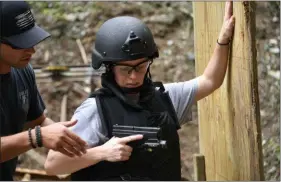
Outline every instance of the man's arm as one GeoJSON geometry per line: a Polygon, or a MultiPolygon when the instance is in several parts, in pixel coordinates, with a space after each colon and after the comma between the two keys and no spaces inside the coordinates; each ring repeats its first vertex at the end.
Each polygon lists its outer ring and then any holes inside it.
{"type": "MultiPolygon", "coordinates": [[[[195,97],[195,101],[197,101],[209,95],[210,94],[222,85],[225,75],[227,67],[228,61],[228,59],[229,45],[216,45],[214,52],[211,58],[209,63],[201,76],[198,77],[198,88],[195,97]]],[[[229,42],[233,33],[234,25],[235,20],[232,14],[232,3],[234,2],[226,2],[225,11],[224,22],[218,40],[219,43],[223,43],[224,44],[229,42]]]]}
{"type": "Polygon", "coordinates": [[[32,121],[26,123],[24,127],[25,129],[32,128],[33,128],[38,125],[43,126],[41,127],[47,126],[51,124],[54,124],[55,122],[49,118],[47,118],[43,113],[40,117],[32,121]]]}
{"type": "Polygon", "coordinates": [[[3,137],[1,137],[1,150],[0,161],[1,163],[11,159],[31,149],[32,148],[29,142],[28,137],[28,132],[26,131],[14,135],[3,137]]]}
{"type": "MultiPolygon", "coordinates": [[[[13,135],[2,137],[1,138],[1,157],[0,161],[1,163],[11,159],[31,149],[32,149],[32,147],[29,141],[28,131],[25,131],[14,135],[13,135]]],[[[40,117],[26,124],[25,128],[33,128],[37,125],[42,125],[45,123],[50,124],[48,123],[52,123],[50,121],[46,119],[45,115],[41,115],[40,117]]],[[[34,128],[31,132],[33,143],[37,143],[34,141],[36,140],[35,135],[34,128]]]]}
{"type": "Polygon", "coordinates": [[[42,127],[50,125],[55,123],[53,120],[47,117],[46,117],[42,123],[41,124],[42,127]]]}
{"type": "MultiPolygon", "coordinates": [[[[81,152],[85,152],[86,143],[67,128],[76,124],[77,120],[76,121],[62,122],[51,124],[47,126],[41,128],[41,131],[43,146],[49,149],[52,149],[63,153],[71,157],[75,155],[82,156],[81,152]]],[[[32,148],[29,139],[28,132],[26,131],[17,134],[3,137],[1,137],[1,154],[0,161],[1,163],[11,159],[31,149],[32,148]]],[[[41,116],[35,120],[31,121],[31,125],[43,124],[47,118],[45,116],[41,116]]],[[[36,143],[35,129],[31,130],[32,139],[34,144],[36,143]]],[[[51,122],[48,119],[47,122],[51,122]]]]}

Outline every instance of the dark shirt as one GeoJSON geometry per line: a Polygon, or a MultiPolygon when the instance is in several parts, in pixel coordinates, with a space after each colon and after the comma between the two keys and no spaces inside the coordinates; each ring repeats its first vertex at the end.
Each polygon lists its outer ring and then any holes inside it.
{"type": "MultiPolygon", "coordinates": [[[[35,75],[31,65],[29,65],[22,69],[12,68],[10,73],[6,74],[0,74],[0,113],[1,117],[0,124],[1,137],[6,136],[12,135],[23,131],[24,124],[29,121],[35,120],[43,114],[45,107],[44,103],[38,91],[35,80],[35,75]]],[[[13,176],[17,163],[17,157],[10,160],[0,164],[0,180],[13,180],[13,176]]]]}

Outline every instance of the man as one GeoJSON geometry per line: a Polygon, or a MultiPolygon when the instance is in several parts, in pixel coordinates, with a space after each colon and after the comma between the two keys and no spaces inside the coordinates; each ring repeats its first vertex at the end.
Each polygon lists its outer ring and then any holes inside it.
{"type": "Polygon", "coordinates": [[[72,173],[72,180],[171,180],[176,181],[181,179],[180,152],[179,139],[177,131],[187,116],[190,108],[193,103],[207,96],[219,88],[223,81],[227,66],[227,62],[230,39],[233,33],[234,25],[234,18],[232,14],[232,2],[226,2],[224,23],[218,38],[214,52],[207,67],[202,75],[192,80],[184,82],[165,84],[164,85],[153,83],[150,78],[150,67],[154,58],[158,57],[158,50],[150,30],[146,25],[136,18],[126,16],[113,18],[105,22],[98,31],[93,52],[92,65],[97,70],[103,63],[107,70],[102,76],[102,88],[85,101],[76,111],[73,117],[81,121],[71,129],[85,140],[90,147],[84,156],[71,158],[57,152],[50,151],[45,164],[46,171],[51,174],[72,173]],[[156,148],[152,150],[141,150],[130,147],[129,142],[142,139],[143,135],[134,135],[122,138],[113,137],[112,128],[115,124],[120,125],[158,127],[162,129],[162,136],[167,142],[167,149],[156,148]]]}
{"type": "Polygon", "coordinates": [[[13,180],[13,174],[15,170],[17,162],[17,156],[33,148],[39,147],[43,146],[50,149],[61,152],[71,157],[75,155],[82,155],[81,152],[85,152],[85,142],[67,128],[67,127],[75,125],[77,121],[72,121],[56,123],[44,115],[45,106],[36,86],[35,75],[30,65],[28,64],[33,54],[35,53],[34,46],[51,35],[36,25],[29,6],[26,2],[20,1],[4,1],[0,3],[0,11],[1,15],[0,20],[1,27],[0,52],[0,112],[1,118],[0,123],[1,131],[0,180],[13,180]],[[30,128],[23,132],[24,127],[30,128]]]}

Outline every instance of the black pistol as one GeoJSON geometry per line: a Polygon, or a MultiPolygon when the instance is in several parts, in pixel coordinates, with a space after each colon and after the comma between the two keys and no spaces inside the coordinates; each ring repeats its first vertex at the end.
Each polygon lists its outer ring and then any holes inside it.
{"type": "Polygon", "coordinates": [[[113,129],[112,134],[113,136],[121,138],[122,137],[126,137],[132,135],[140,134],[143,135],[143,139],[135,141],[129,142],[128,145],[134,148],[143,148],[149,151],[149,150],[153,150],[153,148],[158,148],[156,147],[165,148],[167,147],[166,141],[165,140],[161,140],[161,129],[157,127],[143,127],[131,126],[117,125],[113,125],[113,129]]]}

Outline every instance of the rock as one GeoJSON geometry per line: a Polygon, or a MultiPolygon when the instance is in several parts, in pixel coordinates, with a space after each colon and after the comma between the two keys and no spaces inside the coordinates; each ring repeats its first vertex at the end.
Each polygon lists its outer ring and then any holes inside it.
{"type": "Polygon", "coordinates": [[[280,49],[277,47],[273,47],[275,48],[271,48],[270,47],[269,52],[276,54],[280,53],[280,49]]]}
{"type": "Polygon", "coordinates": [[[271,70],[268,72],[268,76],[269,75],[276,79],[280,80],[280,71],[275,71],[271,70]]]}
{"type": "Polygon", "coordinates": [[[72,22],[74,22],[76,20],[77,16],[73,13],[69,14],[64,15],[65,20],[72,22]]]}
{"type": "Polygon", "coordinates": [[[78,14],[77,16],[78,20],[82,21],[86,19],[90,14],[90,12],[86,12],[88,11],[79,13],[78,14]]]}
{"type": "Polygon", "coordinates": [[[194,53],[190,52],[188,52],[187,55],[187,59],[190,61],[195,61],[195,58],[194,53]]]}
{"type": "Polygon", "coordinates": [[[53,37],[60,37],[62,33],[59,29],[55,29],[51,31],[52,38],[53,37]]]}
{"type": "Polygon", "coordinates": [[[168,46],[170,46],[174,44],[174,41],[172,40],[168,40],[167,43],[168,46]]]}
{"type": "Polygon", "coordinates": [[[276,46],[278,44],[278,40],[274,39],[270,39],[269,41],[269,45],[272,46],[276,46]]]}
{"type": "Polygon", "coordinates": [[[275,172],[277,168],[274,166],[271,168],[269,168],[271,169],[267,171],[269,174],[270,172],[270,174],[275,172]]]}
{"type": "Polygon", "coordinates": [[[279,20],[279,18],[275,16],[272,18],[273,23],[274,22],[278,22],[279,20]]]}
{"type": "Polygon", "coordinates": [[[162,52],[165,52],[163,53],[169,56],[172,55],[172,50],[170,49],[166,49],[162,52]]]}
{"type": "Polygon", "coordinates": [[[262,145],[264,146],[267,142],[267,140],[262,140],[262,145]]]}
{"type": "Polygon", "coordinates": [[[173,24],[175,20],[175,16],[172,14],[163,14],[161,15],[156,15],[152,16],[149,18],[144,20],[144,22],[151,23],[157,23],[171,25],[173,24]]]}

